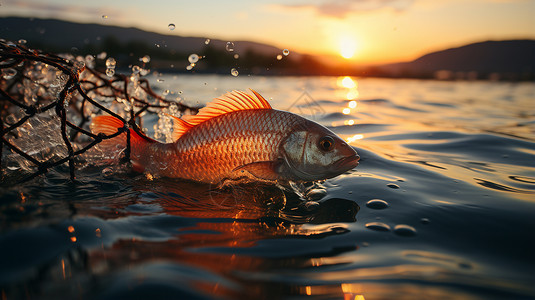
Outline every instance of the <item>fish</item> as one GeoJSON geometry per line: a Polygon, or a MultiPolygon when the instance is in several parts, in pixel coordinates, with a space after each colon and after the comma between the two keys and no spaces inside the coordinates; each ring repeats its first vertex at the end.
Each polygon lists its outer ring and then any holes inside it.
{"type": "MultiPolygon", "coordinates": [[[[355,150],[333,132],[320,124],[290,112],[275,109],[259,94],[251,89],[251,93],[234,90],[214,99],[194,115],[185,115],[181,117],[171,116],[174,121],[172,136],[174,143],[162,143],[130,129],[131,153],[130,157],[134,171],[147,173],[155,176],[176,178],[212,184],[220,184],[227,181],[259,181],[268,183],[287,182],[310,182],[333,178],[358,166],[360,157],[355,150]]],[[[125,125],[122,121],[112,116],[95,116],[89,126],[93,134],[115,135],[125,125]]],[[[105,153],[118,153],[125,150],[128,134],[123,133],[111,139],[103,139],[98,146],[105,153]]]]}

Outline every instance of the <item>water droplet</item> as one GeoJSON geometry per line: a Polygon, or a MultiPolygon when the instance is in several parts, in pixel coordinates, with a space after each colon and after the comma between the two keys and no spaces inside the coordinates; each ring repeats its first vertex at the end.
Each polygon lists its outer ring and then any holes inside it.
{"type": "Polygon", "coordinates": [[[162,96],[165,96],[169,94],[171,92],[167,89],[165,90],[164,90],[162,94],[164,95],[162,96]]]}
{"type": "Polygon", "coordinates": [[[380,222],[370,222],[365,225],[366,227],[366,228],[377,231],[390,231],[390,226],[384,223],[380,222]]]}
{"type": "Polygon", "coordinates": [[[401,236],[413,236],[416,234],[416,230],[414,227],[407,225],[403,224],[399,224],[394,227],[394,233],[401,236]]]}
{"type": "Polygon", "coordinates": [[[472,267],[473,266],[469,263],[465,262],[459,262],[458,265],[459,268],[466,269],[471,269],[472,267]]]}
{"type": "Polygon", "coordinates": [[[229,52],[233,52],[234,50],[234,43],[232,42],[227,42],[226,45],[226,50],[229,52]]]}
{"type": "Polygon", "coordinates": [[[116,60],[113,58],[111,57],[106,60],[106,67],[109,68],[115,68],[116,64],[116,60]]]}
{"type": "Polygon", "coordinates": [[[328,192],[324,189],[312,189],[306,194],[306,198],[310,200],[319,200],[324,197],[327,193],[328,192]]]}
{"type": "Polygon", "coordinates": [[[110,167],[106,167],[108,168],[104,168],[101,172],[103,176],[107,177],[113,174],[113,169],[110,167]]]}
{"type": "Polygon", "coordinates": [[[169,30],[174,30],[176,28],[175,24],[171,23],[168,25],[169,30]]]}
{"type": "Polygon", "coordinates": [[[277,60],[282,60],[283,56],[279,54],[278,56],[277,54],[277,58],[276,56],[277,60]]]}
{"type": "Polygon", "coordinates": [[[86,64],[85,63],[84,61],[76,61],[73,65],[76,69],[80,70],[84,68],[86,64]]]}
{"type": "Polygon", "coordinates": [[[150,56],[148,55],[146,55],[142,57],[141,60],[143,63],[149,63],[150,61],[150,56]]]}
{"type": "Polygon", "coordinates": [[[164,82],[164,79],[157,79],[157,82],[164,82]]]}
{"type": "Polygon", "coordinates": [[[189,54],[188,61],[193,64],[199,61],[199,56],[196,54],[191,54],[190,56],[189,54]]]}
{"type": "Polygon", "coordinates": [[[282,53],[283,53],[284,56],[288,56],[290,52],[288,49],[284,49],[282,53]]]}
{"type": "Polygon", "coordinates": [[[209,44],[211,40],[208,38],[205,40],[205,44],[208,45],[209,44]]]}
{"type": "Polygon", "coordinates": [[[28,42],[24,39],[19,39],[18,42],[19,45],[24,45],[28,42]]]}
{"type": "Polygon", "coordinates": [[[374,209],[384,209],[388,207],[389,207],[389,203],[381,199],[371,199],[373,200],[369,200],[366,204],[367,207],[374,209]]]}
{"type": "Polygon", "coordinates": [[[238,59],[239,58],[239,54],[234,54],[233,58],[234,56],[234,59],[238,59]]]}
{"type": "Polygon", "coordinates": [[[132,67],[132,70],[133,74],[138,74],[140,72],[141,68],[139,66],[135,65],[132,67]]]}
{"type": "Polygon", "coordinates": [[[186,67],[187,70],[192,70],[194,66],[194,64],[191,64],[186,67]]]}
{"type": "Polygon", "coordinates": [[[422,218],[420,221],[421,223],[426,225],[430,223],[430,220],[427,218],[422,218]]]}
{"type": "Polygon", "coordinates": [[[110,77],[114,76],[115,72],[115,69],[113,68],[107,68],[106,70],[106,74],[109,78],[110,77]]]}
{"type": "Polygon", "coordinates": [[[107,53],[103,51],[104,52],[102,52],[99,54],[97,56],[98,59],[105,59],[107,55],[107,53]]]}
{"type": "Polygon", "coordinates": [[[102,15],[102,19],[108,19],[108,16],[106,15],[102,15]]]}
{"type": "Polygon", "coordinates": [[[231,75],[235,77],[237,77],[239,74],[238,70],[236,68],[232,68],[231,71],[231,75]]]}
{"type": "Polygon", "coordinates": [[[304,205],[305,208],[310,211],[316,209],[320,207],[320,204],[318,202],[314,201],[307,201],[309,202],[305,202],[304,205]]]}
{"type": "Polygon", "coordinates": [[[395,189],[399,189],[400,187],[396,184],[392,183],[388,183],[387,186],[387,187],[395,189]]]}
{"type": "Polygon", "coordinates": [[[17,73],[17,71],[16,70],[12,68],[10,68],[2,70],[2,75],[4,79],[8,80],[13,78],[17,73]]]}

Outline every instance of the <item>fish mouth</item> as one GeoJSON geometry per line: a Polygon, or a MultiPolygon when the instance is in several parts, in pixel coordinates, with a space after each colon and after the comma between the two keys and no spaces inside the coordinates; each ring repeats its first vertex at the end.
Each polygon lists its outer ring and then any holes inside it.
{"type": "Polygon", "coordinates": [[[345,172],[345,171],[350,170],[358,166],[359,164],[360,156],[357,154],[349,156],[340,159],[333,163],[333,170],[345,172]]]}

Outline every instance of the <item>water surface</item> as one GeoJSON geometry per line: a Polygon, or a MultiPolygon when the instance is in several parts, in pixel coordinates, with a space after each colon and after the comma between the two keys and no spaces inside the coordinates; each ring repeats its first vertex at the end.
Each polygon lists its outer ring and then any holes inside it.
{"type": "Polygon", "coordinates": [[[453,82],[322,77],[253,77],[164,75],[150,78],[157,91],[169,90],[168,98],[181,97],[186,104],[201,105],[229,90],[253,88],[269,99],[275,108],[293,111],[328,126],[355,147],[362,159],[356,169],[322,183],[305,196],[267,186],[247,186],[218,192],[210,186],[166,178],[152,179],[117,168],[88,167],[77,173],[77,182],[70,182],[67,168],[59,168],[29,183],[13,186],[2,185],[0,192],[0,287],[3,299],[274,299],[299,299],[312,297],[316,299],[535,299],[535,244],[533,237],[535,217],[535,83],[453,82]]]}

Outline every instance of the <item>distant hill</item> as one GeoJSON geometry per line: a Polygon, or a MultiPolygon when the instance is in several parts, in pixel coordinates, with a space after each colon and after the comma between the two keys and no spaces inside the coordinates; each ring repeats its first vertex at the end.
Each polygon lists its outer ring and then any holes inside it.
{"type": "MultiPolygon", "coordinates": [[[[89,45],[97,45],[102,43],[106,37],[114,37],[117,42],[125,44],[133,41],[142,42],[152,46],[166,47],[180,53],[192,53],[200,51],[206,46],[205,42],[208,37],[185,37],[171,34],[167,35],[145,31],[135,28],[127,28],[97,24],[84,24],[52,19],[43,19],[16,17],[2,17],[0,21],[0,38],[16,41],[22,38],[34,44],[38,44],[55,50],[55,48],[68,49],[74,47],[81,49],[89,45]]],[[[258,53],[272,55],[283,51],[273,46],[249,41],[232,41],[235,45],[235,52],[242,52],[250,49],[258,53]]],[[[227,41],[211,39],[209,44],[213,47],[219,47],[224,49],[227,41]]]]}
{"type": "Polygon", "coordinates": [[[485,78],[493,74],[504,77],[516,77],[516,79],[523,79],[520,77],[532,77],[535,72],[535,40],[508,40],[506,41],[486,41],[440,51],[427,54],[413,61],[409,62],[391,64],[380,66],[377,71],[386,75],[407,77],[419,77],[448,76],[448,71],[450,76],[469,76],[480,78],[485,78]]]}

